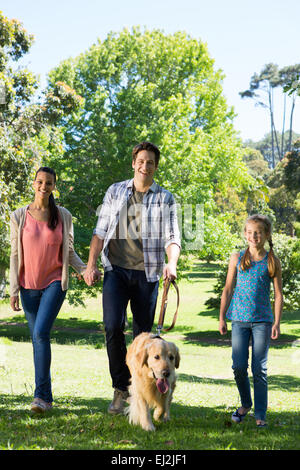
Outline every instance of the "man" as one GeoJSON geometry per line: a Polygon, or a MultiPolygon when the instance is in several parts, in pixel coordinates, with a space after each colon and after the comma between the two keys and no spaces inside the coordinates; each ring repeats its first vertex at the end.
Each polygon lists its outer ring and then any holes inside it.
{"type": "Polygon", "coordinates": [[[122,413],[125,401],[128,396],[128,389],[130,374],[126,362],[126,345],[124,333],[126,310],[129,300],[133,317],[133,338],[142,332],[151,331],[153,325],[158,292],[159,279],[163,273],[163,278],[175,279],[177,264],[180,252],[180,236],[177,223],[176,207],[173,195],[155,183],[153,178],[158,166],[160,151],[155,145],[149,142],[143,142],[134,147],[132,154],[133,179],[113,184],[108,189],[103,201],[96,228],[93,233],[88,263],[84,276],[86,283],[91,286],[99,276],[97,262],[100,252],[103,266],[105,270],[103,284],[103,318],[105,327],[107,352],[114,391],[114,398],[108,409],[109,413],[114,414],[122,413]],[[165,253],[169,261],[164,265],[165,253]]]}

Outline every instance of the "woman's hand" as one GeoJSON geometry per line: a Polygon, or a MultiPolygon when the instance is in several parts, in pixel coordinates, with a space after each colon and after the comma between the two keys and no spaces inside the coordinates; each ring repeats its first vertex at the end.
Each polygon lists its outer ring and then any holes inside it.
{"type": "Polygon", "coordinates": [[[90,286],[94,285],[94,283],[100,281],[102,276],[102,273],[96,268],[91,268],[87,267],[87,268],[83,274],[84,279],[87,285],[90,286]]]}
{"type": "Polygon", "coordinates": [[[17,296],[12,296],[14,297],[10,297],[10,303],[12,310],[16,311],[20,311],[22,309],[19,306],[19,297],[17,296]]]}

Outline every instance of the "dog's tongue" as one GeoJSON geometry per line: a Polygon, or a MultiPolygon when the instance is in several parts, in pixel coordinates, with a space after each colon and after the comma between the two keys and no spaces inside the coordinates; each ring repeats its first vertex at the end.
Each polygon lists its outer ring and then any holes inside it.
{"type": "Polygon", "coordinates": [[[159,392],[163,394],[167,392],[169,388],[168,380],[166,379],[157,379],[156,383],[157,389],[158,387],[159,392]]]}

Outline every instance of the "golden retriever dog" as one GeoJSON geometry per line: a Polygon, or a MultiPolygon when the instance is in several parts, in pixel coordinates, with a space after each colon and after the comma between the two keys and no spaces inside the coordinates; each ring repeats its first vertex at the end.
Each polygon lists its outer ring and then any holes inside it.
{"type": "Polygon", "coordinates": [[[154,432],[155,428],[151,419],[150,409],[154,408],[153,418],[158,421],[160,420],[167,421],[170,417],[170,405],[176,382],[175,368],[179,367],[180,358],[179,351],[175,344],[167,341],[151,333],[140,333],[134,340],[129,347],[127,352],[126,361],[131,374],[131,383],[129,389],[129,406],[126,410],[130,423],[139,425],[145,430],[154,432]]]}

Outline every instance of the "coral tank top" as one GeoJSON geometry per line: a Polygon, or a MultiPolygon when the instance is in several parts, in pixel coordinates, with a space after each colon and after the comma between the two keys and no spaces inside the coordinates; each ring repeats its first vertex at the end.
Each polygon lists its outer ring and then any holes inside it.
{"type": "Polygon", "coordinates": [[[23,261],[23,265],[20,272],[20,285],[27,289],[44,289],[53,281],[62,279],[62,243],[63,239],[62,224],[60,218],[58,224],[54,231],[50,229],[47,221],[39,221],[33,218],[27,210],[25,222],[22,233],[23,261]]]}

